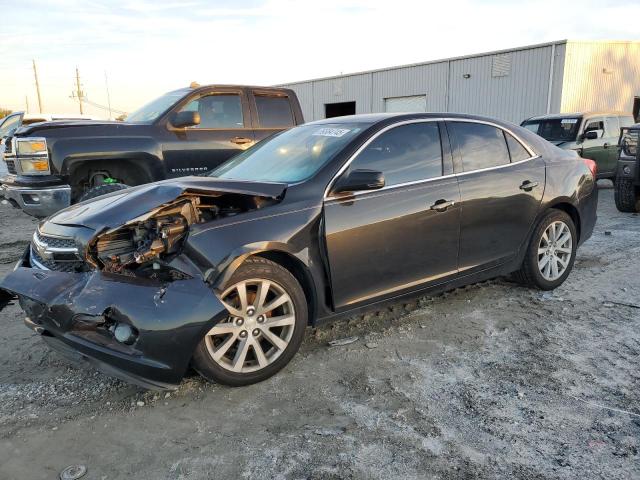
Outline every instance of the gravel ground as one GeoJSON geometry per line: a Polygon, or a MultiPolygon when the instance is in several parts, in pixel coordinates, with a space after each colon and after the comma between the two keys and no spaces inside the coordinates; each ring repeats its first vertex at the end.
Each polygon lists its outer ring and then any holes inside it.
{"type": "MultiPolygon", "coordinates": [[[[310,330],[301,351],[284,371],[262,384],[236,389],[206,383],[193,375],[171,394],[145,392],[91,370],[74,368],[56,354],[48,352],[38,337],[22,325],[22,312],[14,305],[0,313],[0,478],[52,479],[67,465],[82,464],[88,468],[87,479],[330,478],[422,478],[621,479],[640,478],[640,309],[623,303],[640,305],[640,216],[617,213],[608,181],[600,187],[599,220],[592,238],[580,249],[574,270],[565,285],[551,294],[528,290],[500,279],[437,295],[310,330]],[[343,347],[327,347],[328,340],[358,335],[359,341],[343,347]]],[[[0,275],[7,273],[27,243],[36,221],[5,205],[0,205],[0,275]]]]}

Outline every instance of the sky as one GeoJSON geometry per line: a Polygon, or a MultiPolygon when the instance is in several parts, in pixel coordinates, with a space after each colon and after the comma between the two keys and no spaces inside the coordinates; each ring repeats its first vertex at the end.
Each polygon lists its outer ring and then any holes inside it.
{"type": "MultiPolygon", "coordinates": [[[[25,111],[27,100],[32,113],[39,111],[32,62],[36,61],[44,113],[78,113],[78,102],[70,97],[75,87],[75,68],[79,68],[82,90],[90,102],[106,106],[108,84],[112,108],[128,113],[165,92],[197,82],[201,84],[222,83],[268,85],[445,58],[564,39],[583,40],[640,40],[640,2],[636,0],[553,0],[475,0],[418,1],[410,0],[247,0],[202,1],[198,0],[83,0],[0,0],[0,108],[25,111]]],[[[84,112],[104,119],[109,115],[106,110],[87,105],[84,112]]]]}

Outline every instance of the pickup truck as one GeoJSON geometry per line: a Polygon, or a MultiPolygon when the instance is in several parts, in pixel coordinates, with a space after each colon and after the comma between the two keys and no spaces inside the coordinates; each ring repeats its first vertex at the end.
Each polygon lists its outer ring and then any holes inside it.
{"type": "Polygon", "coordinates": [[[615,180],[616,176],[618,152],[618,139],[620,135],[621,128],[628,127],[634,123],[632,115],[628,113],[612,111],[597,112],[586,112],[555,114],[544,115],[530,118],[522,122],[521,126],[532,131],[562,149],[575,151],[581,157],[594,160],[597,165],[597,178],[615,180]]]}
{"type": "Polygon", "coordinates": [[[46,217],[74,203],[124,188],[165,179],[204,173],[272,134],[305,122],[298,100],[293,90],[280,88],[228,85],[192,86],[167,93],[127,116],[123,121],[95,121],[42,123],[21,128],[5,140],[4,160],[9,174],[0,180],[0,194],[14,206],[33,216],[46,217]]]}

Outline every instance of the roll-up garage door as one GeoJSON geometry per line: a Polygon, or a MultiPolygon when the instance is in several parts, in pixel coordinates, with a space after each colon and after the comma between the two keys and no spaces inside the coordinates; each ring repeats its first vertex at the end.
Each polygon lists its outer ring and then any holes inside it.
{"type": "Polygon", "coordinates": [[[413,96],[395,97],[385,98],[385,112],[395,113],[400,112],[426,112],[426,95],[419,95],[417,96],[413,96]]]}

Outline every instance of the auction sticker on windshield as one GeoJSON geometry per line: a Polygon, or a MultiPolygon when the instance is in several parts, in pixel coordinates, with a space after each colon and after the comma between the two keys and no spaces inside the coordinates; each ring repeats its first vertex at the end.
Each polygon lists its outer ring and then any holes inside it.
{"type": "Polygon", "coordinates": [[[318,130],[311,135],[316,136],[337,137],[341,137],[350,131],[350,129],[334,128],[330,128],[326,127],[318,130]]]}

